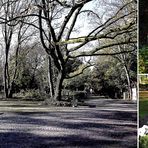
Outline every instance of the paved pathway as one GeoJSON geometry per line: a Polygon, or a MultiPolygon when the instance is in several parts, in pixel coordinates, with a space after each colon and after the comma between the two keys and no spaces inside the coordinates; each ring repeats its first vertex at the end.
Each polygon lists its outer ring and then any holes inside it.
{"type": "Polygon", "coordinates": [[[88,106],[75,108],[69,107],[60,107],[56,108],[56,107],[51,108],[39,107],[36,105],[31,104],[28,108],[23,106],[17,107],[12,108],[11,104],[6,108],[8,102],[0,102],[1,106],[0,111],[1,111],[0,118],[0,148],[43,148],[66,147],[70,148],[75,147],[79,148],[83,147],[90,148],[96,147],[97,148],[136,148],[137,140],[136,108],[136,104],[128,102],[116,100],[117,101],[111,100],[94,100],[87,103],[92,105],[88,106]],[[19,107],[19,112],[17,111],[19,107]]]}

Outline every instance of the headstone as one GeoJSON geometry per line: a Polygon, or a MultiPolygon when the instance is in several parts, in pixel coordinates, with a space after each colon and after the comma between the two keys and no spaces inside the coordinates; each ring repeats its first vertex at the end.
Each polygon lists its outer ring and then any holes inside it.
{"type": "Polygon", "coordinates": [[[139,128],[138,131],[138,136],[144,136],[148,134],[148,126],[147,125],[143,125],[143,127],[139,128]]]}
{"type": "Polygon", "coordinates": [[[123,100],[128,100],[129,99],[129,95],[128,92],[123,92],[123,100]]]}
{"type": "Polygon", "coordinates": [[[137,100],[137,93],[136,88],[132,88],[132,100],[137,100]]]}

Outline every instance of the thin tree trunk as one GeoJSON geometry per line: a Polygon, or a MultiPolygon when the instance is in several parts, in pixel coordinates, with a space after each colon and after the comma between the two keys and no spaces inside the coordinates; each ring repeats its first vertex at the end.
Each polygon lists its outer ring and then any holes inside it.
{"type": "Polygon", "coordinates": [[[9,72],[8,66],[8,62],[5,63],[4,72],[4,83],[5,97],[8,98],[12,98],[13,94],[13,85],[14,87],[13,83],[13,81],[10,88],[10,82],[9,78],[10,80],[9,75],[8,71],[9,72]]]}
{"type": "Polygon", "coordinates": [[[16,50],[15,57],[15,65],[13,77],[10,88],[10,92],[9,97],[12,98],[13,97],[14,89],[14,85],[16,78],[18,67],[18,60],[19,48],[19,44],[16,50]]]}
{"type": "Polygon", "coordinates": [[[5,52],[6,55],[5,56],[6,60],[5,58],[4,72],[4,85],[5,97],[8,98],[9,98],[9,85],[10,87],[9,83],[10,83],[9,79],[9,75],[8,71],[9,73],[8,64],[8,51],[6,48],[6,54],[5,52]]]}
{"type": "Polygon", "coordinates": [[[5,63],[4,68],[4,85],[5,97],[8,98],[8,90],[7,77],[7,63],[5,63]]]}
{"type": "Polygon", "coordinates": [[[52,75],[52,71],[51,58],[52,57],[48,56],[48,78],[50,91],[50,95],[53,100],[54,94],[54,89],[53,81],[52,77],[53,79],[52,75]]]}
{"type": "Polygon", "coordinates": [[[124,64],[124,67],[126,75],[128,85],[129,97],[130,101],[132,98],[132,86],[131,85],[129,73],[126,66],[124,64]]]}

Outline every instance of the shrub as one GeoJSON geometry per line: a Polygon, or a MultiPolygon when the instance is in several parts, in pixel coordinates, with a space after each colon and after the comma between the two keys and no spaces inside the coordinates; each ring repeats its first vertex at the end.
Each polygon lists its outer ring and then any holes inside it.
{"type": "Polygon", "coordinates": [[[81,102],[83,102],[86,97],[86,91],[75,91],[67,90],[63,90],[62,93],[62,99],[65,100],[70,101],[74,99],[76,99],[81,102]]]}
{"type": "Polygon", "coordinates": [[[148,90],[148,84],[139,84],[139,90],[148,90]]]}
{"type": "Polygon", "coordinates": [[[73,95],[75,99],[78,99],[78,101],[83,102],[84,100],[85,98],[86,100],[86,92],[84,91],[77,91],[73,92],[73,95]]]}
{"type": "Polygon", "coordinates": [[[30,90],[24,91],[22,94],[24,99],[27,100],[41,101],[42,101],[50,97],[49,95],[39,91],[40,90],[31,89],[30,90]]]}
{"type": "Polygon", "coordinates": [[[148,71],[148,47],[146,46],[145,46],[139,49],[139,72],[142,73],[147,73],[148,71]]]}
{"type": "Polygon", "coordinates": [[[56,101],[51,99],[47,99],[43,101],[42,104],[43,105],[51,106],[62,107],[70,107],[71,105],[71,103],[66,101],[56,101]]]}
{"type": "Polygon", "coordinates": [[[148,148],[148,135],[140,137],[139,142],[139,148],[148,148]]]}

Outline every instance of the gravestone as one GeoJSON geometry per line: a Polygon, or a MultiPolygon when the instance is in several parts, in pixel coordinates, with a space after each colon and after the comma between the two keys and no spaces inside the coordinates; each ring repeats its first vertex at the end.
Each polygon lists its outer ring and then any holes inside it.
{"type": "Polygon", "coordinates": [[[133,101],[137,100],[137,92],[136,88],[132,88],[132,99],[133,101]]]}

